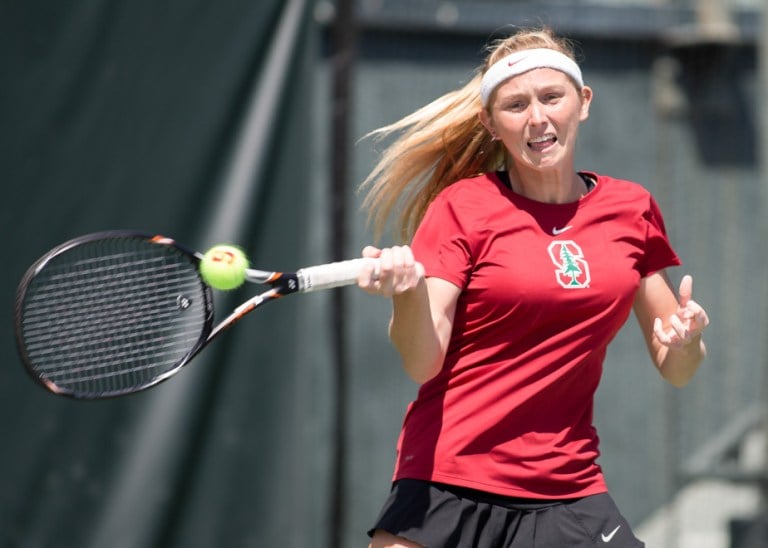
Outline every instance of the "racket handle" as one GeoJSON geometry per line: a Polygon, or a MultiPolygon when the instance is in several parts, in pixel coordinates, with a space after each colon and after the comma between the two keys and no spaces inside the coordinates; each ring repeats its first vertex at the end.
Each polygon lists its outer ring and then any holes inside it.
{"type": "Polygon", "coordinates": [[[377,259],[367,258],[354,259],[320,265],[302,268],[296,272],[299,285],[298,292],[309,292],[354,284],[365,266],[370,265],[374,267],[374,274],[379,268],[379,263],[377,259]]]}

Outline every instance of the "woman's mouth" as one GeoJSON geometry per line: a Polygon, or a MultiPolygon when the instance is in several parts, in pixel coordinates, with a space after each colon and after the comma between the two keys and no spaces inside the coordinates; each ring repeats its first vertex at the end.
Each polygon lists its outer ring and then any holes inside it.
{"type": "Polygon", "coordinates": [[[557,142],[557,137],[553,134],[547,134],[542,136],[531,139],[527,142],[527,146],[531,149],[535,151],[542,151],[549,147],[557,142]]]}

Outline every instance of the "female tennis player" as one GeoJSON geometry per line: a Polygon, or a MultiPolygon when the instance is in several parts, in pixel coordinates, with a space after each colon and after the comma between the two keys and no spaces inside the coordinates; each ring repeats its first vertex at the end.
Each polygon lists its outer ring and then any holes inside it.
{"type": "Polygon", "coordinates": [[[684,276],[676,295],[664,269],[681,264],[667,237],[660,208],[646,189],[636,183],[596,173],[574,171],[574,157],[579,125],[588,118],[593,92],[584,82],[570,43],[546,29],[524,30],[492,45],[485,65],[467,85],[442,97],[396,123],[373,132],[379,136],[398,134],[364,184],[367,206],[379,234],[395,208],[406,245],[387,248],[366,247],[362,255],[382,259],[378,277],[366,269],[357,282],[366,292],[391,297],[394,306],[388,334],[401,356],[405,372],[421,386],[403,421],[391,493],[370,531],[372,548],[456,547],[561,548],[604,546],[612,548],[643,547],[610,496],[598,461],[598,436],[593,424],[593,398],[600,379],[607,346],[633,309],[654,364],[664,379],[678,388],[689,382],[706,353],[701,333],[710,321],[704,309],[692,299],[692,277],[684,276]]]}

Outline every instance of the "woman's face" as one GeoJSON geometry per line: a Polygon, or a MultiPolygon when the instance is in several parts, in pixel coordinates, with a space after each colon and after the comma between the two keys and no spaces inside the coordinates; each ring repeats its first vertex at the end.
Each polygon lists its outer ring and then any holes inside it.
{"type": "Polygon", "coordinates": [[[592,95],[591,89],[586,86],[579,90],[568,76],[557,70],[546,68],[538,68],[516,76],[505,81],[497,87],[493,94],[488,108],[481,111],[481,120],[492,135],[501,140],[518,167],[527,166],[534,169],[541,170],[563,167],[565,161],[572,163],[579,123],[587,119],[592,95]]]}

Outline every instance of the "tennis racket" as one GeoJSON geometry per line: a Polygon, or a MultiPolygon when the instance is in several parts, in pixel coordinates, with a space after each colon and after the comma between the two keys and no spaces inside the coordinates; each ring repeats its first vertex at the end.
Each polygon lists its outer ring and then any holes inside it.
{"type": "Polygon", "coordinates": [[[15,336],[22,361],[34,379],[55,394],[84,399],[109,398],[137,392],[153,386],[175,374],[218,336],[250,312],[263,304],[289,294],[315,291],[352,284],[366,264],[376,266],[376,260],[363,258],[308,267],[292,272],[279,272],[248,269],[246,281],[269,286],[265,291],[245,301],[215,326],[212,292],[198,274],[202,254],[188,249],[168,237],[123,231],[111,231],[85,235],[59,245],[37,260],[25,273],[17,290],[15,302],[15,336]]]}

